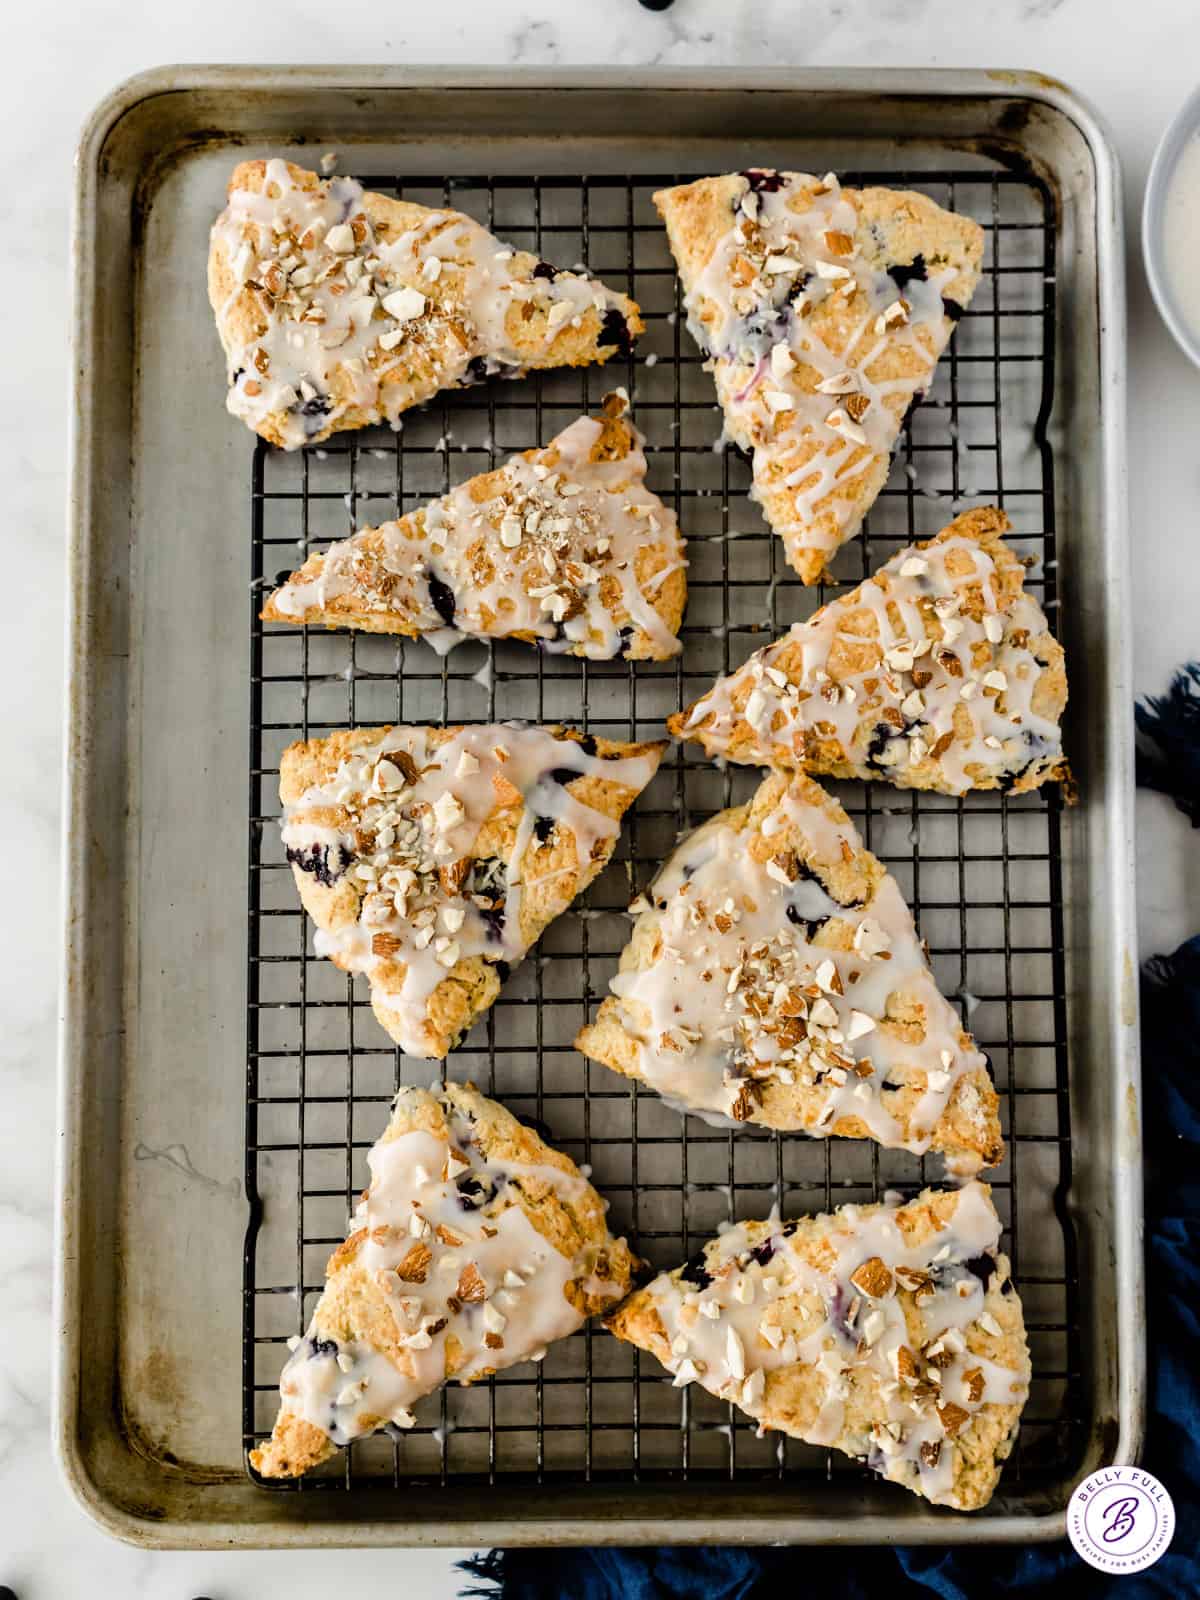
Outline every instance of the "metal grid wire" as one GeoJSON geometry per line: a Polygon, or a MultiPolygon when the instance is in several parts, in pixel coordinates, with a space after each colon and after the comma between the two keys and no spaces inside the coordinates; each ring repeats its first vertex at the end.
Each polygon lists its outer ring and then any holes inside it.
{"type": "MultiPolygon", "coordinates": [[[[350,725],[530,719],[631,739],[659,736],[664,719],[784,628],[970,503],[1002,504],[1052,623],[1057,614],[1053,464],[1047,429],[1054,390],[1055,214],[1052,192],[1029,174],[984,170],[851,174],[846,181],[907,182],[983,223],[987,241],[983,280],[927,395],[908,417],[889,481],[862,534],[839,553],[833,582],[805,591],[750,501],[748,464],[717,443],[722,428],[710,379],[682,321],[679,284],[650,195],[676,176],[417,180],[363,174],[367,187],[465,211],[560,266],[580,261],[639,301],[648,327],[632,359],[449,394],[405,418],[402,431],[372,430],[290,456],[257,446],[250,503],[253,563],[246,1185],[253,1206],[244,1259],[244,1431],[247,1450],[271,1428],[287,1337],[303,1331],[366,1174],[365,1158],[400,1083],[429,1083],[436,1070],[395,1050],[370,1014],[367,990],[316,957],[277,834],[279,753],[291,742],[350,725]],[[689,599],[682,656],[662,665],[544,657],[526,645],[465,643],[443,661],[421,641],[262,628],[256,618],[263,588],[330,539],[398,514],[551,435],[622,382],[647,441],[650,486],[675,505],[689,545],[689,599]]],[[[939,979],[990,1058],[1000,1093],[1009,1155],[990,1177],[1026,1313],[1035,1375],[1018,1447],[1001,1486],[1010,1506],[1078,1449],[1082,1427],[1076,1267],[1061,1202],[1070,1180],[1059,798],[1053,788],[1035,796],[950,798],[855,784],[835,786],[871,848],[897,876],[915,912],[939,979]]],[[[549,929],[445,1068],[547,1128],[611,1202],[611,1224],[657,1267],[677,1264],[727,1218],[812,1212],[941,1179],[941,1164],[864,1143],[715,1130],[575,1053],[570,1041],[606,990],[630,926],[622,911],[683,833],[755,788],[759,772],[716,769],[693,745],[675,750],[628,817],[614,861],[581,902],[549,929]]],[[[756,1430],[741,1413],[694,1387],[676,1391],[659,1365],[595,1327],[553,1346],[545,1360],[423,1401],[413,1431],[361,1441],[289,1493],[389,1482],[432,1486],[522,1476],[561,1483],[669,1478],[812,1481],[859,1467],[828,1451],[756,1430]]]]}

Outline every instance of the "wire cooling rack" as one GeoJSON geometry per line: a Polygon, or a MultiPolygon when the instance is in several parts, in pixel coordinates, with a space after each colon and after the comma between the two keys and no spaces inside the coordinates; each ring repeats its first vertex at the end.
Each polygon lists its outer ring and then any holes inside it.
{"type": "MultiPolygon", "coordinates": [[[[1057,617],[1054,464],[1048,432],[1054,387],[1056,213],[1052,191],[1029,173],[982,170],[848,173],[846,182],[912,183],[986,228],[984,278],[926,397],[908,416],[889,481],[862,534],[839,553],[832,584],[804,590],[750,500],[747,462],[723,448],[712,382],[684,326],[678,281],[650,195],[678,176],[418,180],[362,174],[366,187],[464,211],[562,267],[580,262],[639,301],[648,328],[631,359],[456,392],[405,418],[402,430],[345,435],[293,456],[256,446],[251,491],[252,586],[246,1183],[251,1205],[244,1278],[244,1432],[247,1451],[271,1429],[287,1338],[303,1330],[367,1173],[365,1157],[400,1083],[429,1083],[438,1070],[395,1049],[372,1017],[366,988],[316,957],[278,837],[278,761],[287,744],[345,726],[397,722],[561,721],[619,739],[660,736],[665,719],[778,632],[971,503],[1002,504],[1053,625],[1057,617]],[[550,436],[622,383],[647,441],[650,486],[677,508],[691,563],[683,655],[666,664],[574,661],[515,644],[463,644],[443,661],[424,642],[263,627],[256,619],[263,589],[330,540],[401,513],[550,436]]],[[[1017,1449],[1002,1481],[1002,1496],[1023,1496],[1079,1445],[1082,1415],[1076,1267],[1062,1203],[1071,1174],[1059,795],[944,797],[859,784],[833,786],[912,904],[943,990],[955,998],[995,1072],[1009,1150],[991,1181],[1028,1326],[1035,1374],[1017,1449]]],[[[611,1224],[657,1267],[675,1265],[728,1218],[811,1212],[940,1180],[941,1164],[859,1142],[713,1130],[577,1054],[571,1040],[605,992],[630,926],[623,909],[685,832],[755,788],[759,772],[716,768],[693,746],[674,749],[626,821],[614,862],[578,904],[549,929],[445,1068],[547,1129],[611,1202],[611,1224]]],[[[367,1483],[457,1484],[518,1476],[564,1484],[610,1479],[799,1480],[864,1469],[828,1451],[769,1434],[697,1387],[676,1391],[656,1361],[589,1327],[528,1364],[420,1403],[416,1429],[361,1441],[288,1492],[350,1490],[367,1483]]]]}

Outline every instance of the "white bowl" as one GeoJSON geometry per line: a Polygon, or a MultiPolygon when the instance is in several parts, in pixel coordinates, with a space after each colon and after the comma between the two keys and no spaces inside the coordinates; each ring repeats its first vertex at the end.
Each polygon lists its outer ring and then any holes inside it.
{"type": "MultiPolygon", "coordinates": [[[[1194,364],[1200,367],[1200,330],[1185,317],[1174,294],[1165,258],[1164,222],[1165,206],[1170,183],[1181,153],[1187,143],[1200,132],[1200,91],[1199,87],[1188,98],[1170,122],[1160,140],[1152,162],[1144,198],[1142,217],[1142,247],[1146,274],[1158,309],[1178,345],[1194,364]]],[[[1200,194],[1195,201],[1200,206],[1200,194]]]]}

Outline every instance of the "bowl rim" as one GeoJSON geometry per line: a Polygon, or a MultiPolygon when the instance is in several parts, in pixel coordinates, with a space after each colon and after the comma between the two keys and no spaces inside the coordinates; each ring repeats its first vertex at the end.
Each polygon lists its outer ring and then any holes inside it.
{"type": "Polygon", "coordinates": [[[1200,136],[1200,85],[1189,94],[1170,119],[1158,141],[1151,164],[1143,200],[1141,223],[1141,241],[1144,267],[1154,301],[1163,320],[1181,350],[1196,366],[1200,368],[1200,327],[1192,327],[1180,310],[1172,292],[1165,259],[1165,242],[1163,224],[1166,194],[1184,145],[1192,137],[1200,136]]]}

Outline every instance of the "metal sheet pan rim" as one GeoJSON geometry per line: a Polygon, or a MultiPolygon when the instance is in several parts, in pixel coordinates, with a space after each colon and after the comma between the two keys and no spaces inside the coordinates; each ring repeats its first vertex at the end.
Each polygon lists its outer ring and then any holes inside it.
{"type": "MultiPolygon", "coordinates": [[[[150,97],[202,89],[270,94],[273,89],[406,87],[607,89],[607,69],[308,67],[243,67],[212,65],[154,69],[127,80],[101,102],[83,129],[77,153],[72,245],[74,386],[70,425],[67,736],[64,742],[63,899],[64,926],[59,1039],[59,1125],[53,1325],[58,1335],[52,1427],[59,1464],[73,1495],[106,1532],[149,1548],[197,1548],[316,1545],[460,1545],[467,1531],[459,1522],[247,1525],[241,1522],[153,1522],[118,1506],[91,1480],[80,1446],[79,1381],[85,1325],[78,1299],[79,1154],[83,1137],[81,1091],[88,1058],[85,891],[89,869],[87,814],[92,694],[87,635],[92,597],[87,584],[95,481],[94,438],[97,392],[103,376],[86,356],[95,333],[91,317],[100,163],[105,142],[123,116],[150,97]]],[[[928,99],[1011,96],[1045,104],[1070,118],[1086,142],[1096,171],[1102,438],[1106,491],[1102,534],[1109,602],[1105,620],[1110,662],[1103,698],[1125,722],[1132,689],[1131,643],[1120,608],[1129,583],[1124,450],[1125,360],[1119,169],[1108,132],[1087,103],[1058,81],[1027,71],[647,68],[626,70],[622,92],[659,88],[729,90],[805,89],[822,94],[872,93],[928,99]]],[[[1119,1431],[1111,1457],[1117,1464],[1137,1460],[1144,1424],[1145,1392],[1140,1131],[1132,1131],[1116,1164],[1112,1247],[1117,1262],[1119,1431]]],[[[1109,830],[1114,911],[1108,936],[1112,968],[1130,984],[1114,1049],[1113,1126],[1119,1126],[1127,1094],[1140,1094],[1137,1040],[1135,906],[1132,861],[1132,728],[1114,741],[1104,804],[1109,830]]],[[[836,1528],[819,1516],[746,1520],[735,1531],[739,1542],[867,1543],[888,1540],[935,1544],[980,1537],[1004,1543],[1060,1537],[1065,1529],[1065,1512],[970,1522],[870,1515],[836,1528]]],[[[480,1523],[471,1530],[473,1543],[601,1543],[703,1542],[712,1539],[712,1519],[619,1522],[575,1518],[561,1525],[480,1523]]]]}

